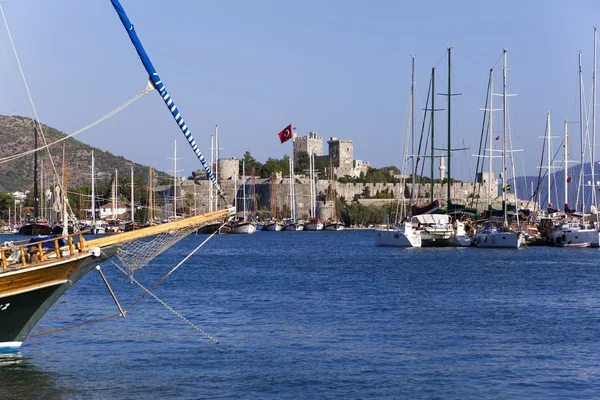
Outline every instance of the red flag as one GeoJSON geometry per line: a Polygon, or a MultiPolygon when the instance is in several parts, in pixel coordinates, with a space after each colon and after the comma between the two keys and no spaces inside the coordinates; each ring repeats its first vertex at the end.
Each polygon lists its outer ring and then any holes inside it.
{"type": "Polygon", "coordinates": [[[278,133],[281,143],[283,143],[292,138],[292,125],[290,124],[280,132],[278,133]]]}
{"type": "Polygon", "coordinates": [[[501,139],[500,138],[500,136],[498,136],[494,139],[497,140],[501,139]]]}

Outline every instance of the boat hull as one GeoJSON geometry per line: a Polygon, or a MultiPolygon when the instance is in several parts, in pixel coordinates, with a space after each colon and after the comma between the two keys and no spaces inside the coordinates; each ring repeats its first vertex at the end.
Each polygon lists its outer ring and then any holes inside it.
{"type": "MultiPolygon", "coordinates": [[[[47,225],[43,224],[28,224],[23,226],[19,230],[19,234],[24,235],[30,236],[34,235],[34,228],[35,226],[36,231],[35,235],[48,235],[53,234],[53,228],[47,225]]],[[[62,234],[62,227],[61,232],[62,234]]]]}
{"type": "Polygon", "coordinates": [[[264,229],[264,231],[281,231],[283,227],[279,222],[273,222],[265,224],[264,229]]]}
{"type": "Polygon", "coordinates": [[[417,232],[413,232],[407,235],[401,227],[397,229],[385,229],[377,230],[375,236],[375,245],[385,247],[422,247],[422,242],[420,234],[417,232]]]}
{"type": "Polygon", "coordinates": [[[341,223],[326,223],[323,228],[323,230],[330,231],[339,231],[344,230],[344,225],[341,223]]]}
{"type": "Polygon", "coordinates": [[[552,233],[549,238],[550,242],[553,246],[564,247],[600,247],[600,231],[593,229],[586,229],[570,228],[557,231],[552,233]],[[587,242],[588,246],[584,246],[587,242]]]}
{"type": "Polygon", "coordinates": [[[322,230],[324,226],[323,223],[319,222],[309,222],[305,224],[304,230],[309,231],[318,231],[322,230]]]}
{"type": "Polygon", "coordinates": [[[283,229],[285,231],[300,231],[304,230],[304,225],[299,223],[290,223],[286,225],[285,225],[283,229]]]}
{"type": "Polygon", "coordinates": [[[231,230],[231,233],[236,234],[252,234],[256,232],[256,228],[254,224],[250,223],[242,223],[238,224],[234,224],[231,230]]]}
{"type": "Polygon", "coordinates": [[[34,267],[17,270],[0,275],[0,352],[13,352],[17,350],[23,341],[37,323],[56,301],[76,282],[95,267],[116,253],[117,247],[104,248],[98,256],[89,253],[83,254],[79,257],[51,262],[34,267]]]}
{"type": "Polygon", "coordinates": [[[473,242],[476,247],[487,248],[512,248],[516,249],[522,247],[525,243],[524,237],[522,234],[514,232],[505,232],[496,231],[492,232],[482,232],[475,235],[473,242]]]}

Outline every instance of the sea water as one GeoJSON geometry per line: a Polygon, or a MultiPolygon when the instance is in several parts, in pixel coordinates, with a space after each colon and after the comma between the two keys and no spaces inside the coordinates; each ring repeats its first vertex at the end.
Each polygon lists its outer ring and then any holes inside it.
{"type": "MultiPolygon", "coordinates": [[[[446,398],[461,399],[502,398],[570,398],[597,397],[600,392],[600,264],[600,249],[570,249],[535,247],[518,250],[465,248],[409,249],[374,247],[374,231],[346,231],[338,232],[260,232],[254,235],[223,235],[214,237],[155,290],[156,296],[220,343],[214,343],[151,297],[146,297],[124,317],[26,340],[18,355],[0,358],[0,398],[85,399],[195,399],[200,398],[297,399],[446,398]]],[[[94,270],[67,292],[37,325],[32,335],[116,314],[117,309],[99,275],[94,270]]],[[[207,235],[190,235],[133,276],[148,288],[193,250],[207,235]]],[[[109,262],[102,267],[120,302],[127,307],[144,292],[109,262]]]]}

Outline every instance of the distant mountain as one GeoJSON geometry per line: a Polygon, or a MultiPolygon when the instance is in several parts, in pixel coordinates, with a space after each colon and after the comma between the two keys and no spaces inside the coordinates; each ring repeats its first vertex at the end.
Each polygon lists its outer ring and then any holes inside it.
{"type": "MultiPolygon", "coordinates": [[[[122,177],[130,176],[131,167],[133,163],[135,176],[142,177],[147,180],[149,173],[149,167],[134,163],[121,156],[114,155],[109,152],[94,148],[75,139],[71,138],[59,144],[50,147],[52,158],[59,175],[62,173],[62,143],[65,143],[66,149],[67,181],[70,188],[91,185],[91,151],[94,150],[96,175],[97,182],[109,182],[116,168],[122,177]]],[[[22,153],[34,149],[34,123],[32,119],[18,116],[0,116],[0,159],[22,153]]],[[[8,192],[30,190],[33,186],[33,155],[28,155],[12,161],[0,163],[0,190],[8,192]]],[[[43,150],[39,153],[38,164],[41,177],[41,166],[43,161],[45,176],[48,181],[55,180],[47,150],[43,150]]],[[[42,124],[47,143],[52,143],[67,135],[62,132],[42,124]]],[[[158,179],[167,178],[166,174],[158,172],[158,179]]],[[[43,146],[43,140],[38,136],[38,146],[43,146]]]]}
{"type": "MultiPolygon", "coordinates": [[[[554,170],[551,174],[551,186],[550,190],[551,196],[551,203],[554,208],[564,209],[564,189],[566,184],[568,191],[568,201],[569,207],[573,209],[578,208],[578,212],[581,207],[576,205],[577,197],[577,193],[580,181],[581,165],[578,164],[568,168],[568,175],[570,182],[566,183],[565,177],[564,173],[564,169],[554,170]]],[[[517,195],[521,200],[530,199],[538,186],[538,176],[525,176],[516,179],[517,189],[517,195]]],[[[583,198],[586,211],[589,210],[589,205],[591,205],[591,170],[591,163],[585,163],[583,172],[584,174],[583,181],[585,184],[585,198],[583,198]]],[[[540,184],[540,203],[545,208],[548,203],[548,178],[542,171],[542,176],[540,184]]],[[[594,172],[596,182],[600,180],[600,170],[597,166],[594,172]]],[[[600,186],[596,186],[596,198],[598,199],[600,194],[599,190],[600,186]]],[[[581,205],[582,199],[581,193],[579,199],[579,205],[581,205]]]]}

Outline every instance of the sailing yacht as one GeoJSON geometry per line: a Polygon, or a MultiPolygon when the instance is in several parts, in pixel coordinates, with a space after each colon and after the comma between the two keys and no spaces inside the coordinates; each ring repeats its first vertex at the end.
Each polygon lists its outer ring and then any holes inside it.
{"type": "MultiPolygon", "coordinates": [[[[81,233],[67,235],[63,238],[52,238],[30,243],[5,243],[0,246],[0,353],[13,353],[18,351],[23,342],[42,317],[69,288],[89,272],[96,268],[102,275],[100,264],[116,255],[124,269],[131,272],[141,268],[154,258],[201,226],[216,220],[234,215],[236,210],[230,207],[214,212],[178,220],[164,224],[86,241],[81,233]]],[[[195,140],[142,46],[134,28],[118,0],[110,0],[140,57],[154,88],[159,92],[202,165],[209,178],[222,197],[223,192],[197,146],[195,140]]],[[[113,296],[123,318],[126,313],[113,296]]],[[[112,289],[102,274],[105,283],[112,294],[112,289]]],[[[15,153],[15,158],[25,157],[26,153],[19,155],[15,153]]],[[[36,120],[37,127],[42,133],[42,126],[36,120]]]]}
{"type": "MultiPolygon", "coordinates": [[[[476,247],[489,248],[518,248],[525,245],[525,238],[523,232],[515,232],[508,226],[507,217],[506,186],[503,184],[502,196],[503,210],[503,220],[499,221],[492,220],[486,221],[476,234],[473,241],[476,247]]],[[[503,91],[502,95],[503,99],[503,124],[502,175],[503,183],[506,178],[506,160],[507,112],[507,52],[504,48],[503,53],[503,91]]],[[[489,93],[489,100],[490,110],[488,124],[489,122],[489,130],[488,134],[490,142],[489,149],[490,177],[493,163],[492,148],[492,110],[493,89],[489,93]]],[[[491,89],[493,86],[493,70],[490,70],[490,81],[491,89]]]]}
{"type": "MultiPolygon", "coordinates": [[[[385,229],[377,229],[375,235],[375,246],[406,247],[421,247],[422,243],[421,238],[421,233],[413,223],[405,220],[392,227],[389,226],[385,229]]],[[[415,58],[412,55],[411,67],[412,65],[410,97],[410,136],[414,156],[415,130],[415,58]]],[[[414,189],[415,177],[415,161],[413,155],[411,164],[412,188],[414,189]]],[[[405,160],[407,149],[407,141],[406,139],[404,155],[402,161],[403,171],[406,164],[405,160]]],[[[411,189],[411,204],[414,204],[414,190],[411,189]]]]}
{"type": "MultiPolygon", "coordinates": [[[[234,220],[231,224],[231,233],[236,234],[252,234],[256,232],[256,226],[254,222],[248,220],[247,214],[246,203],[246,185],[245,166],[245,162],[243,162],[243,181],[242,185],[243,189],[243,215],[239,220],[234,220]]],[[[237,181],[235,185],[237,192],[237,181]]],[[[236,182],[237,180],[237,172],[236,174],[236,182]]],[[[236,197],[237,200],[237,194],[236,197]]]]}
{"type": "Polygon", "coordinates": [[[314,158],[315,154],[311,150],[309,146],[309,176],[310,192],[309,196],[310,200],[310,212],[311,218],[305,224],[304,230],[309,231],[318,231],[322,230],[324,226],[323,222],[319,218],[317,210],[318,206],[316,178],[314,168],[315,163],[314,158]]]}
{"type": "Polygon", "coordinates": [[[106,227],[104,223],[99,223],[96,219],[96,211],[95,188],[95,170],[94,153],[92,149],[91,158],[91,169],[92,173],[91,194],[91,200],[92,222],[89,229],[85,232],[86,234],[97,235],[106,233],[106,227]]]}

